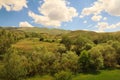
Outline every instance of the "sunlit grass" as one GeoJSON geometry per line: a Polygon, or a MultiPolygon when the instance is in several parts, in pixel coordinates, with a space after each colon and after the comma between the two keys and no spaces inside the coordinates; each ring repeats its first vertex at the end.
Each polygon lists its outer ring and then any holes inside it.
{"type": "MultiPolygon", "coordinates": [[[[120,70],[103,70],[98,73],[88,74],[84,74],[82,73],[75,76],[74,76],[72,80],[120,80],[120,70]]],[[[40,77],[42,76],[37,76],[30,78],[26,79],[29,80],[54,80],[54,78],[50,76],[46,75],[48,76],[44,76],[40,77]]]]}
{"type": "Polygon", "coordinates": [[[35,76],[28,79],[25,80],[54,80],[53,77],[49,76],[50,75],[46,75],[44,76],[35,76]]]}
{"type": "Polygon", "coordinates": [[[99,72],[101,73],[91,74],[80,74],[76,76],[73,80],[120,80],[120,70],[103,70],[101,71],[99,72]]]}
{"type": "Polygon", "coordinates": [[[28,38],[28,39],[21,40],[17,42],[17,43],[12,46],[15,47],[19,49],[21,49],[25,51],[31,51],[35,49],[36,48],[45,47],[49,50],[47,51],[52,51],[52,52],[56,50],[59,46],[61,44],[54,42],[49,43],[51,42],[43,42],[39,41],[39,38],[31,38],[33,39],[28,38]]]}

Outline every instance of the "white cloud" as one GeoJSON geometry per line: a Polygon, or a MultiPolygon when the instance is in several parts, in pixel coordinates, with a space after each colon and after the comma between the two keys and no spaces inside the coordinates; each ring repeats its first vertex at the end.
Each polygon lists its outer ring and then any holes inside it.
{"type": "Polygon", "coordinates": [[[0,0],[0,10],[3,6],[7,11],[18,11],[23,9],[23,7],[27,8],[27,1],[25,0],[0,0]]]}
{"type": "Polygon", "coordinates": [[[72,21],[72,18],[77,16],[78,14],[75,8],[67,6],[68,5],[66,1],[64,0],[51,0],[53,1],[49,0],[44,0],[44,2],[41,7],[38,8],[38,9],[40,13],[40,14],[36,14],[30,11],[29,11],[28,15],[33,18],[35,23],[44,25],[45,26],[51,26],[56,27],[61,26],[62,21],[63,22],[67,22],[72,21]],[[41,13],[43,15],[40,15],[41,13]]]}
{"type": "Polygon", "coordinates": [[[103,6],[100,5],[102,4],[98,2],[94,2],[93,6],[86,8],[83,9],[80,16],[87,16],[92,15],[90,14],[96,15],[100,14],[103,9],[103,6]]]}
{"type": "Polygon", "coordinates": [[[101,15],[94,15],[94,17],[93,15],[91,19],[94,21],[100,21],[102,17],[101,15]]]}
{"type": "Polygon", "coordinates": [[[86,24],[88,22],[86,20],[82,22],[86,24]]]}
{"type": "Polygon", "coordinates": [[[103,3],[104,9],[105,11],[112,15],[116,16],[120,16],[120,0],[99,0],[103,3]]]}
{"type": "Polygon", "coordinates": [[[82,18],[85,17],[81,15],[78,17],[82,18]]]}
{"type": "Polygon", "coordinates": [[[96,0],[98,1],[94,2],[92,6],[87,8],[84,8],[82,11],[80,16],[84,16],[82,17],[92,15],[94,16],[97,15],[100,15],[102,11],[104,11],[111,15],[116,16],[120,16],[120,0],[96,0]]]}
{"type": "Polygon", "coordinates": [[[107,17],[104,17],[103,20],[107,20],[107,17]]]}
{"type": "Polygon", "coordinates": [[[119,22],[115,24],[111,24],[111,25],[106,22],[97,22],[99,23],[95,26],[97,27],[99,32],[104,32],[104,30],[109,29],[111,29],[115,28],[120,27],[120,22],[119,22]]]}
{"type": "Polygon", "coordinates": [[[19,23],[19,27],[34,27],[32,25],[25,21],[26,22],[21,22],[19,23]]]}

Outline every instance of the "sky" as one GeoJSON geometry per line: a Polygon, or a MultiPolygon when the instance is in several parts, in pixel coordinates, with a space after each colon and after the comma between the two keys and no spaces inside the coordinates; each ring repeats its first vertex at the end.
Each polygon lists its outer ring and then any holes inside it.
{"type": "Polygon", "coordinates": [[[87,30],[99,32],[107,32],[120,31],[120,0],[0,0],[0,26],[5,27],[40,27],[55,28],[69,30],[87,30]]]}

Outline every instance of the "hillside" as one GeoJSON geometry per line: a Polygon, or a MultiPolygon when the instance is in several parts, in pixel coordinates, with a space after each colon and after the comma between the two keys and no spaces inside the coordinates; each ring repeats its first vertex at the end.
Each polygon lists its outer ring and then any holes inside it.
{"type": "Polygon", "coordinates": [[[23,28],[17,28],[17,30],[20,30],[25,32],[29,32],[42,33],[46,33],[51,35],[55,35],[64,34],[70,32],[68,30],[56,29],[42,28],[35,27],[33,28],[21,27],[23,28]]]}
{"type": "Polygon", "coordinates": [[[21,80],[19,79],[26,80],[80,80],[78,79],[87,80],[104,80],[104,79],[108,80],[112,79],[119,80],[119,77],[120,78],[118,74],[120,71],[120,32],[116,32],[98,33],[91,31],[85,31],[81,30],[71,31],[57,29],[37,28],[38,27],[30,28],[14,28],[7,27],[3,28],[0,28],[0,80],[21,80]],[[107,76],[111,75],[111,79],[107,76]],[[109,74],[110,72],[114,73],[115,74],[109,74]],[[3,74],[3,70],[5,70],[4,72],[3,74]],[[110,69],[113,71],[108,70],[110,69]]]}

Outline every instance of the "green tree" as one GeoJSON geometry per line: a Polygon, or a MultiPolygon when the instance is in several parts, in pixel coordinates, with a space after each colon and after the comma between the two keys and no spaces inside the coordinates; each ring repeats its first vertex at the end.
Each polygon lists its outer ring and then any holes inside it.
{"type": "Polygon", "coordinates": [[[118,41],[114,41],[110,40],[112,41],[108,41],[108,45],[109,44],[115,49],[116,53],[117,62],[120,66],[120,42],[118,41]]]}
{"type": "Polygon", "coordinates": [[[100,52],[102,55],[104,63],[104,68],[114,68],[115,67],[117,62],[116,58],[116,54],[115,50],[112,46],[107,44],[108,43],[103,43],[105,44],[100,44],[95,47],[93,51],[95,52],[99,51],[97,52],[100,52]],[[97,51],[96,51],[96,50],[97,50],[97,51]]]}
{"type": "Polygon", "coordinates": [[[116,58],[116,54],[115,50],[112,46],[108,45],[104,45],[103,49],[104,47],[104,49],[101,50],[102,56],[103,54],[104,62],[104,67],[107,68],[114,68],[115,67],[117,62],[116,58]]]}
{"type": "Polygon", "coordinates": [[[89,66],[90,60],[88,52],[85,50],[83,51],[82,51],[79,57],[78,63],[79,65],[80,71],[85,72],[89,71],[89,66]]]}
{"type": "Polygon", "coordinates": [[[75,45],[74,49],[78,56],[83,50],[88,50],[92,48],[92,43],[93,45],[92,41],[88,40],[87,38],[83,37],[81,37],[81,36],[77,38],[74,43],[75,45]]]}
{"type": "Polygon", "coordinates": [[[63,36],[62,39],[61,44],[62,42],[65,46],[67,50],[70,50],[73,42],[72,41],[68,36],[63,36]]]}
{"type": "Polygon", "coordinates": [[[91,70],[95,71],[100,70],[103,66],[103,57],[100,51],[98,51],[100,50],[96,48],[98,47],[96,47],[92,48],[91,50],[89,50],[88,54],[89,52],[89,63],[90,65],[89,66],[91,70]]]}
{"type": "Polygon", "coordinates": [[[18,51],[16,49],[12,48],[10,48],[5,55],[4,62],[4,79],[9,80],[17,80],[21,79],[21,78],[26,76],[27,72],[25,68],[25,64],[24,60],[25,62],[25,57],[19,55],[18,51]]]}
{"type": "Polygon", "coordinates": [[[78,55],[77,55],[73,52],[71,51],[69,51],[64,54],[63,55],[61,63],[60,63],[63,70],[67,70],[70,71],[74,73],[79,72],[77,71],[78,69],[78,57],[79,59],[78,55]]]}

